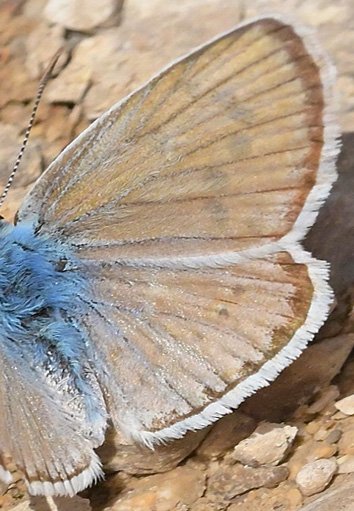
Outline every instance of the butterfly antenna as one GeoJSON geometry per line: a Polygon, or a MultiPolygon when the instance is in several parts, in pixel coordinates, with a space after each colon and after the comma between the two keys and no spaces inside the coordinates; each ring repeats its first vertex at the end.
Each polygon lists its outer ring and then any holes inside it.
{"type": "Polygon", "coordinates": [[[63,52],[64,48],[60,48],[55,54],[52,58],[47,67],[41,79],[38,89],[36,97],[24,137],[22,144],[15,163],[12,171],[9,177],[6,185],[2,194],[0,198],[0,207],[1,207],[12,184],[15,175],[17,171],[19,166],[27,144],[29,137],[36,115],[37,111],[44,89],[47,83],[52,76],[53,70],[60,56],[63,52]]]}

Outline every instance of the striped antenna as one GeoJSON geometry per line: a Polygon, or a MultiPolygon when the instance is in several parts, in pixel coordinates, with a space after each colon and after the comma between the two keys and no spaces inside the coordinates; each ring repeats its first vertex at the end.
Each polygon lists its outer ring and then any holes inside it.
{"type": "Polygon", "coordinates": [[[35,118],[39,103],[45,87],[47,83],[52,76],[53,70],[59,58],[63,51],[63,48],[60,48],[55,54],[52,58],[45,71],[41,79],[32,111],[20,150],[12,171],[9,177],[6,185],[2,194],[0,198],[0,208],[3,203],[12,184],[15,175],[17,171],[24,153],[35,118]]]}

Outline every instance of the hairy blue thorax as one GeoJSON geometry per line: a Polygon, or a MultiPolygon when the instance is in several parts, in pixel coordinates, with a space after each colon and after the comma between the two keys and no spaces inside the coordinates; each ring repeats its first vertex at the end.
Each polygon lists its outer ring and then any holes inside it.
{"type": "MultiPolygon", "coordinates": [[[[13,226],[3,222],[0,226],[0,325],[6,337],[11,338],[16,336],[15,343],[30,342],[26,333],[31,333],[34,338],[42,336],[57,338],[56,330],[64,327],[68,315],[75,316],[82,307],[80,299],[85,291],[85,280],[81,274],[78,264],[63,246],[50,240],[36,236],[30,226],[25,225],[13,226]],[[21,339],[23,333],[26,339],[21,339]]],[[[78,355],[79,346],[70,343],[67,354],[68,358],[78,355]]],[[[66,342],[64,337],[58,340],[59,345],[66,342]]]]}
{"type": "MultiPolygon", "coordinates": [[[[0,227],[0,338],[1,350],[12,359],[22,359],[30,370],[35,371],[61,399],[61,406],[68,407],[68,411],[81,415],[83,423],[92,424],[99,419],[97,414],[103,416],[100,392],[90,364],[90,348],[85,330],[80,325],[80,317],[86,313],[86,307],[83,298],[90,294],[82,263],[72,254],[68,247],[50,238],[38,236],[30,225],[22,224],[13,226],[1,220],[0,227]]],[[[96,435],[91,431],[87,431],[88,436],[96,435]]]]}

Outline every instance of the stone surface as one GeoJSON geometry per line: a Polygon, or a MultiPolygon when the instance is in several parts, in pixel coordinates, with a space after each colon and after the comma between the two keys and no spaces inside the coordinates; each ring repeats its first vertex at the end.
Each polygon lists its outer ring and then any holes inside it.
{"type": "Polygon", "coordinates": [[[339,429],[335,429],[331,431],[330,431],[327,437],[326,436],[326,441],[329,443],[337,443],[340,439],[342,435],[342,431],[339,429]]]}
{"type": "Polygon", "coordinates": [[[290,508],[293,509],[297,508],[302,502],[302,495],[300,491],[296,488],[291,488],[286,494],[290,504],[290,508]]]}
{"type": "Polygon", "coordinates": [[[298,507],[303,502],[303,496],[299,490],[291,486],[286,482],[282,482],[274,489],[261,488],[257,489],[235,498],[233,503],[227,509],[227,511],[282,511],[292,511],[299,508],[298,507]]]}
{"type": "Polygon", "coordinates": [[[328,442],[318,441],[316,447],[313,452],[313,458],[315,459],[326,458],[330,458],[334,456],[336,454],[338,449],[336,445],[330,444],[326,443],[328,442]]]}
{"type": "Polygon", "coordinates": [[[147,474],[165,472],[177,466],[178,463],[185,458],[196,448],[206,435],[210,429],[209,428],[195,432],[190,432],[181,439],[165,444],[155,446],[154,450],[139,445],[128,440],[118,431],[109,430],[104,445],[98,449],[98,453],[105,467],[108,472],[123,470],[131,474],[147,474]]]}
{"type": "Polygon", "coordinates": [[[120,0],[101,0],[98,2],[95,0],[49,0],[44,10],[45,17],[49,22],[58,24],[68,29],[85,32],[89,32],[99,26],[105,26],[110,25],[118,21],[118,17],[123,2],[120,0]]]}
{"type": "Polygon", "coordinates": [[[347,421],[342,425],[343,432],[338,444],[340,454],[354,454],[354,422],[352,417],[349,418],[352,419],[347,421]]]}
{"type": "MultiPolygon", "coordinates": [[[[354,132],[342,134],[342,150],[338,160],[338,178],[325,205],[321,209],[315,225],[310,231],[305,242],[305,247],[310,250],[318,258],[330,262],[331,268],[330,283],[338,297],[343,297],[337,309],[346,309],[348,304],[350,290],[353,283],[354,265],[354,260],[351,256],[354,251],[354,239],[352,235],[354,228],[354,215],[353,206],[346,190],[354,188],[354,174],[353,170],[354,154],[354,132]],[[338,221],[341,217],[346,221],[338,221]]],[[[339,313],[335,319],[339,324],[343,324],[343,316],[339,313]]],[[[329,330],[326,324],[321,331],[329,330]]],[[[337,310],[331,315],[336,316],[337,310]]],[[[354,130],[354,121],[351,129],[354,130]]],[[[350,313],[349,309],[344,314],[350,313]]],[[[324,335],[333,336],[329,333],[324,335]]]]}
{"type": "Polygon", "coordinates": [[[30,502],[28,501],[24,501],[26,502],[21,502],[20,504],[16,505],[10,509],[12,509],[12,511],[31,511],[30,502]]]}
{"type": "Polygon", "coordinates": [[[73,497],[32,497],[30,502],[30,506],[28,511],[91,511],[91,506],[89,501],[78,496],[73,497]]]}
{"type": "MultiPolygon", "coordinates": [[[[34,140],[25,153],[22,161],[21,168],[25,168],[26,172],[19,171],[15,181],[9,192],[7,201],[3,205],[1,213],[5,218],[10,219],[21,204],[24,192],[33,181],[39,177],[42,171],[42,161],[39,147],[34,140]]],[[[14,125],[9,124],[0,123],[0,189],[2,190],[6,184],[15,162],[22,142],[22,137],[14,125]]]]}
{"type": "Polygon", "coordinates": [[[298,359],[283,371],[270,387],[262,389],[248,399],[245,403],[240,406],[241,411],[259,420],[266,420],[274,422],[283,421],[297,409],[301,403],[308,401],[322,388],[326,394],[329,383],[340,370],[352,349],[354,344],[354,335],[350,334],[327,339],[311,344],[298,359]]]}
{"type": "Polygon", "coordinates": [[[350,395],[340,400],[335,403],[335,407],[340,411],[346,415],[354,415],[354,395],[350,395]]]}
{"type": "MultiPolygon", "coordinates": [[[[109,46],[109,38],[100,36],[96,36],[88,39],[83,39],[73,50],[71,60],[65,68],[60,74],[57,80],[55,80],[48,84],[45,94],[46,100],[50,102],[71,103],[79,103],[83,98],[88,89],[93,77],[93,60],[94,58],[90,49],[99,46],[100,40],[105,42],[101,46],[100,52],[103,58],[103,62],[107,62],[106,55],[103,46],[109,46]]],[[[95,51],[93,55],[98,55],[95,51]]]]}
{"type": "Polygon", "coordinates": [[[330,488],[316,499],[298,509],[298,511],[353,511],[353,505],[354,483],[354,479],[353,477],[343,481],[339,485],[334,488],[330,488]],[[338,509],[338,504],[341,507],[338,509]]]}
{"type": "MultiPolygon", "coordinates": [[[[55,52],[64,46],[65,42],[64,38],[65,34],[63,27],[57,25],[51,26],[42,21],[29,35],[26,39],[26,47],[27,51],[26,64],[26,68],[30,77],[39,80],[50,60],[55,52]],[[44,40],[47,44],[42,44],[44,40]]],[[[67,52],[64,51],[61,62],[65,63],[68,57],[67,52]]],[[[60,61],[55,69],[60,69],[60,61]]]]}
{"type": "Polygon", "coordinates": [[[220,419],[212,428],[210,432],[198,448],[197,451],[197,455],[203,459],[207,460],[224,454],[227,450],[235,446],[242,440],[248,437],[254,430],[256,426],[256,421],[252,418],[236,410],[235,412],[220,419]]]}
{"type": "Polygon", "coordinates": [[[242,463],[253,467],[261,465],[277,465],[283,460],[286,455],[296,436],[298,430],[294,426],[266,423],[259,426],[250,437],[240,442],[235,448],[233,452],[234,459],[242,463]]]}
{"type": "Polygon", "coordinates": [[[352,454],[348,454],[338,458],[337,457],[338,469],[338,473],[343,474],[353,473],[354,471],[354,455],[352,454]]]}
{"type": "Polygon", "coordinates": [[[331,481],[337,470],[337,465],[335,461],[330,459],[319,459],[302,467],[302,468],[298,473],[296,477],[296,481],[301,491],[305,496],[309,496],[321,492],[331,481]]]}
{"type": "MultiPolygon", "coordinates": [[[[317,414],[323,410],[336,399],[338,398],[340,394],[337,386],[333,385],[329,385],[329,386],[320,391],[315,397],[314,401],[308,409],[308,414],[317,414]]],[[[321,435],[320,431],[315,434],[321,435]]],[[[322,437],[317,439],[323,439],[322,437]]]]}
{"type": "Polygon", "coordinates": [[[29,500],[25,500],[20,503],[14,507],[11,507],[11,511],[92,511],[92,509],[89,501],[78,496],[70,498],[58,497],[33,497],[29,500]]]}
{"type": "Polygon", "coordinates": [[[132,480],[125,490],[121,492],[110,509],[113,511],[146,511],[150,509],[156,511],[167,511],[175,509],[178,504],[182,510],[184,505],[186,509],[190,508],[203,494],[205,490],[205,475],[193,467],[185,466],[177,468],[173,471],[163,475],[148,476],[142,479],[132,480]]]}
{"type": "Polygon", "coordinates": [[[211,502],[215,502],[219,504],[229,502],[235,497],[255,488],[264,487],[271,488],[276,486],[282,481],[286,479],[288,475],[288,470],[285,466],[252,468],[253,467],[245,467],[239,464],[224,467],[223,466],[208,478],[208,487],[206,495],[211,502]]]}

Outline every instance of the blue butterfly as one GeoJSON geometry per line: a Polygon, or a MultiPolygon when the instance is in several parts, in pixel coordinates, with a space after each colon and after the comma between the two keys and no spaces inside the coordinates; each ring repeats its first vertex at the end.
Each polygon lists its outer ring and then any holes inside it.
{"type": "Polygon", "coordinates": [[[6,466],[9,457],[24,472],[30,494],[73,495],[101,477],[103,471],[95,449],[103,443],[107,426],[114,427],[130,438],[148,446],[182,437],[186,431],[201,429],[233,410],[248,396],[269,383],[301,353],[326,318],[332,298],[326,263],[313,259],[300,244],[335,180],[336,130],[331,115],[332,66],[307,31],[279,19],[270,17],[251,21],[211,41],[178,60],[99,118],[56,158],[25,198],[14,226],[2,220],[0,226],[0,478],[9,483],[12,477],[6,466]]]}

